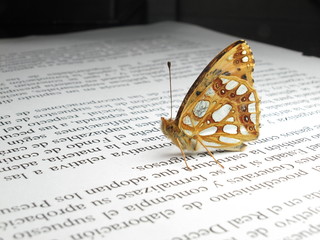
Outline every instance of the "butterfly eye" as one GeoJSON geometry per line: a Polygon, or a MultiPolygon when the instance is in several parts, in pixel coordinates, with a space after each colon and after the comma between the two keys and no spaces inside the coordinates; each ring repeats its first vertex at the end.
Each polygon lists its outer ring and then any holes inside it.
{"type": "Polygon", "coordinates": [[[249,122],[249,117],[248,116],[244,116],[244,120],[245,122],[249,122]]]}
{"type": "Polygon", "coordinates": [[[173,126],[167,126],[165,130],[167,133],[169,135],[173,133],[174,133],[174,129],[173,126]]]}

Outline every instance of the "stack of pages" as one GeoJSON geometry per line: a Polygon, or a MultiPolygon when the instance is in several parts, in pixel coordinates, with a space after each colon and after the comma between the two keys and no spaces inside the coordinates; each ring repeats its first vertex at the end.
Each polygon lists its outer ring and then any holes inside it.
{"type": "Polygon", "coordinates": [[[252,50],[256,61],[253,74],[255,87],[261,100],[260,135],[258,139],[247,143],[244,151],[223,151],[213,152],[215,157],[225,168],[220,167],[205,150],[196,152],[186,151],[186,158],[191,171],[187,169],[180,149],[162,134],[160,127],[160,117],[170,118],[170,99],[167,61],[171,61],[173,109],[173,118],[190,87],[204,68],[223,48],[242,38],[227,35],[183,23],[166,22],[151,25],[126,27],[50,36],[34,36],[0,41],[0,209],[0,240],[97,240],[101,239],[178,240],[247,240],[251,239],[294,240],[316,240],[320,238],[320,74],[318,58],[302,56],[302,53],[260,43],[246,39],[252,50]]]}

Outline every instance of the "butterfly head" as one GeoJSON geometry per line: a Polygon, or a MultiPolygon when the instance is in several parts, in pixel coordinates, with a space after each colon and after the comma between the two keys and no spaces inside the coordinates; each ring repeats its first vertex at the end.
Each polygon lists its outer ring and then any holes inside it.
{"type": "Polygon", "coordinates": [[[163,133],[166,137],[172,139],[170,140],[174,140],[175,136],[174,136],[177,131],[177,127],[174,119],[170,118],[171,119],[166,119],[163,117],[161,117],[161,129],[163,133]]]}

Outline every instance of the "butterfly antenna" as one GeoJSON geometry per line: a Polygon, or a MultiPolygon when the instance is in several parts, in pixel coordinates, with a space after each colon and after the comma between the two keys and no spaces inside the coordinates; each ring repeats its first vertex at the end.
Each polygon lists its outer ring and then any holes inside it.
{"type": "Polygon", "coordinates": [[[169,76],[170,92],[170,96],[171,108],[171,112],[170,119],[172,119],[173,104],[172,91],[172,87],[171,72],[171,62],[168,61],[167,64],[169,71],[169,76]]]}

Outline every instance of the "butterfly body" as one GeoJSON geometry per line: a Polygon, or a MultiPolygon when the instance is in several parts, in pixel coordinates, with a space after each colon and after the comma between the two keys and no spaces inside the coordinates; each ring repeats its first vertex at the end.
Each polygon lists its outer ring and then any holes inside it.
{"type": "Polygon", "coordinates": [[[250,141],[256,139],[259,134],[260,101],[253,85],[253,79],[251,75],[254,65],[254,60],[252,52],[250,48],[245,41],[239,40],[229,46],[216,56],[201,73],[189,90],[180,107],[175,119],[167,119],[161,118],[162,121],[161,128],[163,132],[173,143],[179,147],[184,157],[183,149],[192,150],[196,151],[202,148],[206,149],[213,158],[213,156],[207,148],[215,148],[229,150],[242,150],[245,141],[250,141]]]}
{"type": "Polygon", "coordinates": [[[162,122],[161,127],[162,131],[164,134],[166,136],[176,145],[179,147],[179,143],[180,143],[182,149],[191,150],[191,151],[195,151],[197,150],[194,144],[192,144],[192,136],[189,136],[186,134],[180,129],[179,128],[176,121],[175,120],[171,118],[169,119],[161,118],[162,122]]]}

